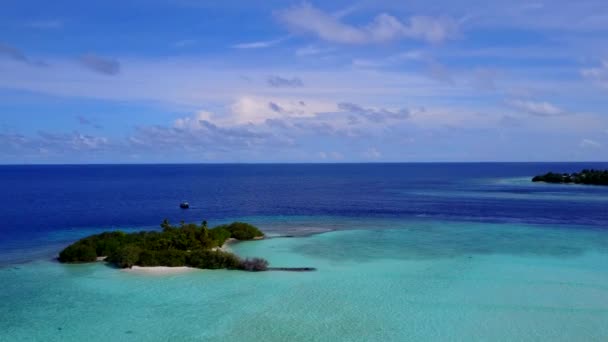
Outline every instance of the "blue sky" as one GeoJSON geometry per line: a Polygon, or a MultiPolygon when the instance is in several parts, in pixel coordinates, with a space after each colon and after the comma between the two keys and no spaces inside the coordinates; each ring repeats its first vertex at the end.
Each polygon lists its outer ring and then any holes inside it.
{"type": "Polygon", "coordinates": [[[193,0],[53,1],[4,0],[0,6],[0,163],[304,162],[487,161],[577,161],[608,160],[608,4],[604,1],[448,1],[197,1],[193,0]]]}

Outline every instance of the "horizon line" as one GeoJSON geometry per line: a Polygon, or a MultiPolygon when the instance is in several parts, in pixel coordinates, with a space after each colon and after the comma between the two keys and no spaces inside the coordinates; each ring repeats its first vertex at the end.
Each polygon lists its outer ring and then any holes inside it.
{"type": "Polygon", "coordinates": [[[608,161],[383,161],[385,162],[377,161],[375,162],[370,161],[366,162],[180,162],[158,163],[155,162],[131,163],[118,162],[100,163],[10,163],[4,164],[0,163],[0,167],[9,166],[133,166],[137,165],[146,166],[179,165],[350,165],[373,164],[534,164],[532,163],[542,164],[559,163],[564,164],[568,163],[572,164],[591,163],[608,163],[608,161]]]}

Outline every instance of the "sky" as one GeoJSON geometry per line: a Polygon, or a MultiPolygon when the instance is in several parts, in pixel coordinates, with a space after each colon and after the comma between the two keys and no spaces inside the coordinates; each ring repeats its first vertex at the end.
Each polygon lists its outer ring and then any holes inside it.
{"type": "Polygon", "coordinates": [[[386,162],[531,161],[608,161],[608,3],[604,0],[502,1],[457,0],[361,1],[201,1],[191,0],[53,1],[3,0],[0,4],[0,164],[125,163],[386,162]]]}

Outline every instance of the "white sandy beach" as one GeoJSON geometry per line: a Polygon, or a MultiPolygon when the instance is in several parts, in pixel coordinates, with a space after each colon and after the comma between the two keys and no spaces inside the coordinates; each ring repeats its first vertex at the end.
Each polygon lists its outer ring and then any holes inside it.
{"type": "Polygon", "coordinates": [[[178,274],[187,272],[196,271],[196,270],[200,271],[200,269],[184,266],[173,267],[163,266],[144,267],[138,266],[134,266],[130,268],[123,269],[123,271],[131,273],[141,274],[160,275],[178,274]]]}
{"type": "Polygon", "coordinates": [[[216,247],[216,251],[218,249],[222,251],[229,252],[230,250],[229,246],[239,241],[240,240],[238,240],[234,238],[228,238],[221,247],[217,248],[216,247]]]}

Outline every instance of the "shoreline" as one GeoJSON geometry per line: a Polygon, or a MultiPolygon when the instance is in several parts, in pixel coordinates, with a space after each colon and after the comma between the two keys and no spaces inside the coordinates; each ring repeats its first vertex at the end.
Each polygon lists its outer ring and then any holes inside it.
{"type": "Polygon", "coordinates": [[[173,267],[167,266],[133,266],[130,268],[121,269],[121,270],[128,273],[137,274],[160,275],[181,274],[199,270],[203,270],[201,269],[185,266],[177,266],[173,267]]]}
{"type": "Polygon", "coordinates": [[[226,252],[229,252],[230,250],[229,246],[233,244],[237,243],[241,240],[239,240],[235,238],[229,238],[219,247],[217,247],[218,250],[226,252]]]}
{"type": "MultiPolygon", "coordinates": [[[[179,274],[191,272],[199,270],[200,271],[205,269],[186,266],[139,266],[135,265],[130,268],[120,269],[123,271],[129,273],[136,274],[159,275],[164,275],[179,274]]],[[[216,247],[211,250],[217,251],[230,252],[229,246],[236,243],[240,242],[240,240],[233,238],[228,238],[221,247],[216,247]]],[[[96,261],[105,261],[105,256],[103,257],[98,257],[96,261]]],[[[253,238],[253,240],[261,240],[265,238],[265,236],[253,238]]]]}
{"type": "Polygon", "coordinates": [[[249,240],[241,240],[234,238],[229,238],[224,242],[222,246],[212,248],[212,250],[216,251],[231,252],[229,247],[234,244],[245,241],[259,241],[267,238],[264,234],[263,236],[254,237],[253,239],[249,240]]]}

